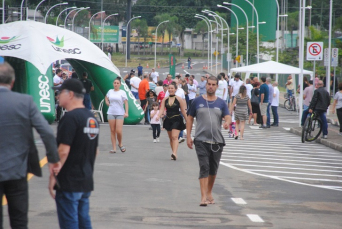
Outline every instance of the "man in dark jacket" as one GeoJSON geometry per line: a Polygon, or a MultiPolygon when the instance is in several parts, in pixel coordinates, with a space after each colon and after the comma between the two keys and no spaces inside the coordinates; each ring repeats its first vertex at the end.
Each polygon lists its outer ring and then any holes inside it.
{"type": "Polygon", "coordinates": [[[322,122],[323,126],[323,138],[326,139],[328,134],[328,127],[326,118],[325,114],[330,104],[330,98],[329,93],[325,90],[323,81],[319,80],[317,85],[318,87],[314,92],[309,108],[309,113],[311,113],[314,111],[316,111],[322,122]]]}

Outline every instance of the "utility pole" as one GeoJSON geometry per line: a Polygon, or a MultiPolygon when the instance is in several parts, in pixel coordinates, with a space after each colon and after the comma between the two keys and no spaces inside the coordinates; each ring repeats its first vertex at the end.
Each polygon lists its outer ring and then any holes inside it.
{"type": "MultiPolygon", "coordinates": [[[[127,59],[130,59],[130,39],[131,29],[130,29],[131,27],[129,23],[127,27],[126,25],[126,38],[127,46],[126,44],[127,50],[126,49],[127,54],[127,59]]],[[[131,18],[131,12],[132,2],[131,0],[127,0],[127,9],[126,20],[128,24],[128,20],[129,22],[131,18]]]]}

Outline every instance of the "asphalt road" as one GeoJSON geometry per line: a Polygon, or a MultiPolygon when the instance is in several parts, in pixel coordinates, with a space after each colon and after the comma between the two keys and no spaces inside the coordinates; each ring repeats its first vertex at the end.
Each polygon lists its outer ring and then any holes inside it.
{"type": "MultiPolygon", "coordinates": [[[[90,198],[92,223],[95,229],[120,228],[140,228],[144,229],[165,228],[275,228],[342,229],[342,178],[342,153],[316,143],[301,143],[299,136],[290,133],[287,129],[297,125],[298,115],[280,108],[280,126],[268,129],[260,129],[256,126],[247,126],[244,141],[229,138],[227,131],[223,131],[227,145],[225,146],[213,194],[216,203],[207,207],[199,207],[200,197],[198,174],[199,170],[195,151],[188,148],[184,142],[180,146],[177,161],[171,161],[169,145],[166,132],[161,133],[160,143],[152,143],[152,134],[145,125],[123,126],[124,145],[128,148],[126,153],[108,154],[111,146],[108,124],[101,124],[100,135],[100,151],[95,164],[95,190],[90,198]]],[[[50,198],[47,188],[48,180],[48,172],[45,164],[43,178],[34,177],[29,181],[30,195],[29,227],[37,229],[53,229],[58,228],[57,216],[54,200],[50,198]]],[[[36,142],[42,159],[45,151],[37,135],[36,142]]],[[[6,210],[4,208],[5,228],[9,228],[6,210]]],[[[200,69],[191,69],[195,73],[201,73],[200,69]]],[[[56,129],[55,123],[52,128],[56,129]]]]}

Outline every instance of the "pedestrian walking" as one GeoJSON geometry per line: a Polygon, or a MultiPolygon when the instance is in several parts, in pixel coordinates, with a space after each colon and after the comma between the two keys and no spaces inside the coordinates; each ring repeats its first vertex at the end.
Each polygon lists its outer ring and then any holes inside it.
{"type": "Polygon", "coordinates": [[[138,68],[137,66],[138,74],[139,79],[143,74],[143,68],[139,62],[138,68]]]}
{"type": "MultiPolygon", "coordinates": [[[[39,157],[34,138],[32,128],[35,128],[39,134],[44,144],[49,165],[49,172],[52,174],[59,171],[60,167],[59,157],[57,151],[57,147],[53,131],[46,120],[36,106],[31,96],[11,91],[15,81],[15,73],[13,68],[6,62],[0,65],[0,122],[1,126],[0,131],[0,210],[0,228],[3,228],[3,215],[2,210],[4,209],[2,201],[5,194],[8,205],[8,215],[11,228],[28,228],[28,188],[27,173],[32,173],[37,176],[42,177],[42,172],[39,163],[39,157]]],[[[47,76],[44,80],[48,80],[47,76]]]]}
{"type": "Polygon", "coordinates": [[[154,102],[157,102],[157,96],[154,90],[150,89],[146,94],[146,98],[147,102],[145,108],[144,107],[144,112],[148,114],[148,121],[150,124],[150,111],[152,110],[152,106],[154,102]]]}
{"type": "Polygon", "coordinates": [[[340,126],[339,135],[342,135],[342,83],[339,83],[338,85],[338,89],[339,91],[335,93],[334,100],[332,109],[332,113],[334,114],[336,109],[336,111],[337,115],[340,126]]]}
{"type": "Polygon", "coordinates": [[[151,71],[150,75],[152,78],[152,82],[154,82],[156,84],[159,80],[159,73],[155,71],[155,68],[152,68],[152,73],[151,71]]]}
{"type": "Polygon", "coordinates": [[[253,85],[254,87],[251,92],[251,101],[253,117],[253,125],[257,125],[263,122],[261,120],[260,107],[259,97],[260,91],[259,93],[260,84],[259,82],[255,82],[253,85]]]}
{"type": "Polygon", "coordinates": [[[68,111],[62,118],[59,123],[57,130],[57,138],[58,150],[61,161],[62,167],[56,178],[50,174],[50,183],[49,185],[50,195],[55,198],[59,223],[60,228],[91,228],[91,222],[89,214],[89,198],[94,188],[93,176],[95,159],[98,149],[99,124],[91,111],[84,107],[83,101],[85,90],[81,82],[76,79],[68,79],[60,86],[60,105],[68,111]],[[55,187],[56,192],[52,191],[55,187]]]}
{"type": "Polygon", "coordinates": [[[188,69],[192,68],[191,67],[191,57],[188,57],[188,61],[187,59],[188,65],[188,69]]]}
{"type": "MultiPolygon", "coordinates": [[[[146,94],[149,90],[150,89],[149,84],[148,78],[147,74],[144,74],[143,79],[139,84],[138,92],[141,105],[142,109],[146,109],[145,108],[147,102],[146,98],[146,94]]],[[[148,115],[146,112],[144,117],[145,119],[144,125],[145,123],[145,125],[149,124],[148,119],[148,115]]]]}
{"type": "Polygon", "coordinates": [[[268,87],[269,91],[268,100],[267,113],[266,111],[267,117],[266,125],[268,129],[269,127],[270,129],[271,122],[270,124],[270,119],[271,115],[270,114],[271,104],[273,100],[273,98],[274,90],[271,82],[271,78],[269,77],[267,78],[266,79],[266,83],[268,87]]]}
{"type": "MultiPolygon", "coordinates": [[[[248,110],[252,111],[252,109],[250,99],[247,95],[247,90],[246,86],[242,85],[239,90],[239,93],[235,96],[231,107],[236,109],[235,110],[236,128],[238,130],[239,130],[238,134],[240,134],[234,138],[237,139],[240,137],[240,140],[244,140],[243,134],[244,136],[245,123],[249,118],[248,110]]],[[[232,112],[233,111],[229,112],[232,113],[232,112]]]]}
{"type": "Polygon", "coordinates": [[[90,96],[90,92],[93,91],[94,91],[94,87],[92,83],[88,78],[88,75],[85,71],[83,74],[83,77],[81,81],[86,91],[85,95],[84,93],[84,98],[83,103],[86,108],[90,110],[92,109],[92,105],[90,96]]]}
{"type": "Polygon", "coordinates": [[[269,96],[269,88],[267,84],[266,83],[266,77],[261,77],[262,85],[261,83],[260,90],[260,94],[259,98],[260,106],[260,111],[262,118],[262,124],[258,127],[261,128],[268,128],[267,124],[266,126],[267,120],[267,112],[269,96]]]}
{"type": "Polygon", "coordinates": [[[138,91],[139,89],[139,85],[141,81],[141,79],[134,74],[133,74],[130,80],[131,87],[131,91],[133,95],[136,98],[134,99],[139,99],[139,95],[138,91]]]}
{"type": "Polygon", "coordinates": [[[270,125],[276,127],[279,125],[279,121],[278,110],[277,112],[279,105],[279,97],[280,93],[278,87],[278,82],[274,82],[273,85],[273,97],[271,105],[272,115],[273,113],[273,123],[270,125]]]}
{"type": "Polygon", "coordinates": [[[225,121],[223,128],[228,129],[231,119],[229,113],[227,104],[221,99],[216,96],[215,92],[218,86],[218,81],[216,77],[212,76],[207,79],[206,95],[197,97],[193,102],[188,112],[187,125],[187,144],[190,149],[192,149],[194,143],[200,167],[199,177],[201,196],[200,206],[207,206],[207,204],[215,204],[212,194],[212,190],[216,177],[225,141],[221,131],[222,119],[223,117],[225,121]],[[191,134],[193,123],[195,116],[196,118],[196,128],[194,140],[192,140],[191,134]]]}
{"type": "Polygon", "coordinates": [[[206,76],[201,76],[201,81],[198,86],[199,90],[199,94],[200,96],[206,94],[206,85],[207,81],[206,78],[207,80],[206,76]]]}
{"type": "Polygon", "coordinates": [[[189,97],[189,104],[188,108],[190,107],[193,101],[196,97],[197,88],[193,81],[194,80],[190,78],[189,81],[188,87],[189,97]]]}
{"type": "Polygon", "coordinates": [[[160,132],[160,120],[157,121],[157,118],[159,114],[160,110],[158,110],[159,108],[159,104],[157,102],[153,102],[152,107],[152,111],[151,109],[150,116],[151,118],[150,123],[152,128],[152,132],[153,140],[154,143],[159,142],[160,132]]]}
{"type": "Polygon", "coordinates": [[[118,146],[121,152],[126,152],[126,148],[122,145],[122,129],[124,121],[124,118],[128,117],[128,101],[127,96],[125,91],[120,89],[121,83],[121,77],[118,77],[114,80],[113,85],[114,89],[110,89],[107,93],[105,97],[105,101],[108,107],[107,116],[108,121],[110,128],[111,134],[112,150],[110,150],[110,153],[116,153],[116,139],[118,142],[118,146]]]}
{"type": "MultiPolygon", "coordinates": [[[[177,160],[177,154],[179,142],[178,140],[180,131],[184,130],[186,126],[185,126],[183,118],[186,119],[187,116],[185,111],[186,107],[185,100],[175,94],[177,89],[177,82],[172,82],[169,86],[168,91],[170,94],[163,99],[161,104],[160,111],[164,111],[165,107],[167,112],[166,117],[163,123],[163,126],[167,131],[169,138],[172,151],[171,160],[177,160]],[[184,116],[182,118],[181,114],[184,116]]],[[[162,114],[160,112],[157,118],[157,122],[161,118],[162,114]]]]}

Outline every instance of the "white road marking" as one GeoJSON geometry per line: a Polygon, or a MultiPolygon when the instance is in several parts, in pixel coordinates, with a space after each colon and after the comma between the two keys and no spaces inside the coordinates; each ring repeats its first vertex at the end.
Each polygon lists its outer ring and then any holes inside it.
{"type": "Polygon", "coordinates": [[[278,171],[262,170],[255,170],[251,169],[253,170],[248,170],[254,172],[258,172],[275,173],[292,174],[308,175],[315,176],[320,176],[337,177],[342,177],[342,174],[341,176],[339,175],[334,175],[322,174],[306,173],[292,172],[282,171],[278,171]]]}
{"type": "Polygon", "coordinates": [[[187,74],[191,74],[185,70],[183,71],[187,74]]]}
{"type": "Polygon", "coordinates": [[[284,127],[282,128],[288,131],[290,131],[291,128],[284,127]]]}
{"type": "MultiPolygon", "coordinates": [[[[334,182],[342,182],[342,180],[338,180],[324,179],[313,178],[303,177],[294,177],[282,176],[278,176],[281,178],[289,179],[304,180],[306,179],[316,181],[334,182]]],[[[333,186],[336,187],[338,186],[333,186]]],[[[342,187],[338,187],[341,188],[342,188],[342,187]]]]}
{"type": "MultiPolygon", "coordinates": [[[[324,164],[335,164],[339,165],[342,163],[334,163],[320,162],[310,161],[294,160],[287,160],[287,161],[303,163],[307,163],[324,164]]],[[[274,163],[273,161],[285,161],[282,159],[270,159],[264,158],[263,160],[267,161],[271,161],[273,162],[266,162],[269,163],[274,163]]],[[[228,159],[222,159],[220,160],[236,161],[245,161],[245,162],[249,160],[244,160],[228,159]]],[[[257,157],[248,157],[251,159],[260,159],[257,157]]],[[[250,162],[259,163],[261,162],[254,161],[248,161],[250,162]]]]}
{"type": "Polygon", "coordinates": [[[242,205],[246,205],[248,203],[244,202],[246,201],[241,198],[231,198],[234,203],[242,205]]]}
{"type": "Polygon", "coordinates": [[[261,217],[255,214],[247,214],[247,217],[253,222],[261,222],[259,223],[264,222],[261,217]]]}
{"type": "MultiPolygon", "coordinates": [[[[233,150],[236,151],[241,151],[245,153],[237,153],[229,152],[229,155],[261,155],[259,154],[254,154],[252,151],[252,153],[244,151],[245,150],[233,150]]],[[[281,153],[277,152],[278,155],[294,155],[299,156],[297,155],[303,156],[303,154],[299,154],[298,151],[295,153],[281,153]]],[[[333,155],[335,156],[325,155],[320,154],[316,156],[318,156],[323,157],[321,158],[328,157],[335,158],[333,157],[341,158],[341,155],[333,155]]],[[[274,152],[263,152],[263,154],[269,154],[274,155],[274,152]]],[[[310,151],[301,151],[304,152],[313,153],[310,151]]],[[[288,150],[292,152],[294,151],[292,150],[288,150]]],[[[317,154],[319,153],[315,152],[313,152],[317,154]]]]}
{"type": "MultiPolygon", "coordinates": [[[[274,155],[267,155],[257,154],[253,154],[253,155],[257,156],[261,159],[263,159],[263,157],[271,158],[274,157],[287,158],[291,158],[290,156],[274,155]]],[[[297,156],[294,158],[303,159],[318,159],[324,161],[340,161],[342,160],[332,159],[319,158],[311,157],[305,157],[297,156]]],[[[247,156],[242,154],[241,158],[256,158],[254,157],[249,157],[247,156]]],[[[225,155],[225,157],[230,157],[235,158],[235,156],[233,155],[225,155]]],[[[250,153],[249,155],[251,155],[250,153]]]]}

